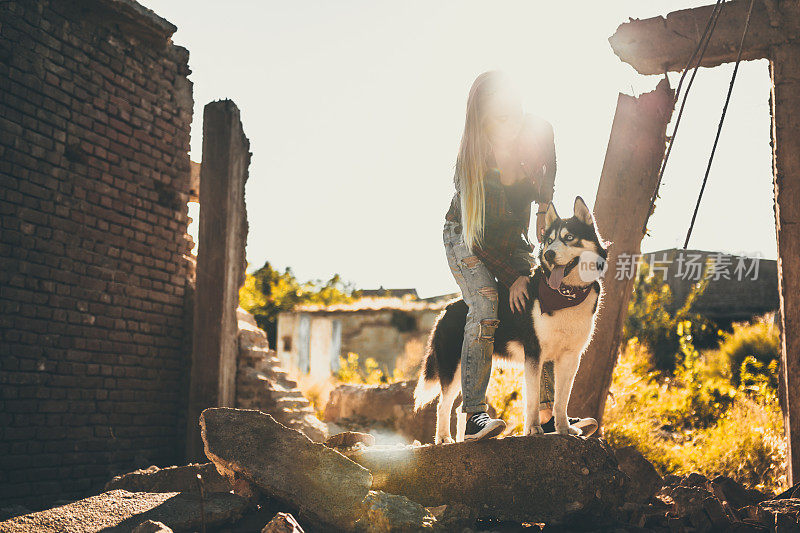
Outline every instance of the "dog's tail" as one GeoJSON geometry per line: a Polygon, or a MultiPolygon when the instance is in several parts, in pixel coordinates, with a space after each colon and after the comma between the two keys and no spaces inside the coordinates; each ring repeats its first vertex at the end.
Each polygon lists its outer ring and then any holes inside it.
{"type": "Polygon", "coordinates": [[[414,410],[417,411],[437,398],[441,391],[441,387],[438,374],[438,363],[433,341],[435,331],[430,335],[426,351],[426,355],[421,369],[419,378],[414,393],[414,410]]]}

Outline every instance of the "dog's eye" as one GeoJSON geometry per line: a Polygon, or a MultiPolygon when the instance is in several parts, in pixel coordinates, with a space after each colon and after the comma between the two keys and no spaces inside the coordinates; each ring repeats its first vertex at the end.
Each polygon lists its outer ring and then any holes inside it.
{"type": "Polygon", "coordinates": [[[568,242],[574,239],[574,237],[570,234],[566,234],[563,238],[564,241],[567,242],[568,242]]]}

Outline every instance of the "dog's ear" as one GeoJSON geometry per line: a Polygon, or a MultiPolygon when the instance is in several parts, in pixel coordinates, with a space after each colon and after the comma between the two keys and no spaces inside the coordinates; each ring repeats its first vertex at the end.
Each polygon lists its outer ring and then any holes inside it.
{"type": "Polygon", "coordinates": [[[553,222],[559,218],[553,203],[551,201],[548,206],[545,216],[545,228],[549,228],[553,223],[553,222]]]}
{"type": "Polygon", "coordinates": [[[574,216],[584,223],[588,225],[593,225],[594,223],[591,212],[581,197],[577,196],[574,203],[574,216]]]}

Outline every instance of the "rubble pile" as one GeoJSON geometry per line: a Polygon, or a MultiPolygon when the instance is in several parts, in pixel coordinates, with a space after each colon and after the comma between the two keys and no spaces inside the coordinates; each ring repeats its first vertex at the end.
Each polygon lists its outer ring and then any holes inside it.
{"type": "Polygon", "coordinates": [[[111,479],[102,494],[43,511],[19,515],[0,523],[2,532],[47,531],[165,533],[182,531],[288,533],[308,531],[336,531],[358,533],[429,531],[546,531],[691,533],[800,531],[800,485],[774,497],[745,487],[725,475],[709,479],[699,474],[662,476],[633,446],[614,450],[602,439],[552,434],[440,445],[376,445],[373,435],[354,432],[339,433],[319,444],[260,410],[212,408],[203,411],[199,421],[208,463],[139,470],[111,479]]]}

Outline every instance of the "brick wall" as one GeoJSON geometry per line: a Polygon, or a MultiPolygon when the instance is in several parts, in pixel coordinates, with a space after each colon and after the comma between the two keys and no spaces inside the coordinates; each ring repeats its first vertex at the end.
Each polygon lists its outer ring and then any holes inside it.
{"type": "Polygon", "coordinates": [[[76,498],[98,489],[115,473],[139,466],[180,464],[184,453],[189,353],[185,302],[191,241],[186,238],[192,86],[188,78],[188,51],[168,41],[175,27],[131,0],[45,0],[0,2],[0,302],[0,504],[20,503],[35,508],[61,498],[76,498]]]}

